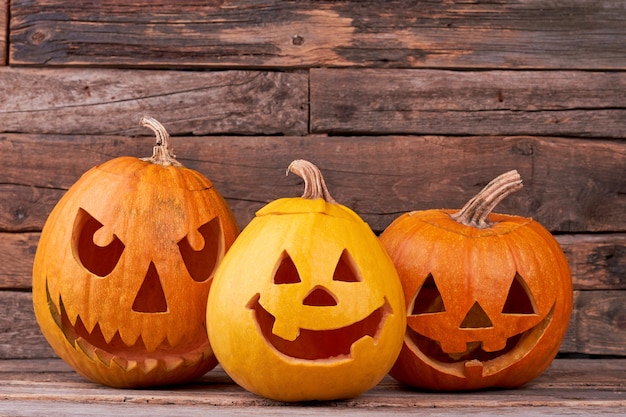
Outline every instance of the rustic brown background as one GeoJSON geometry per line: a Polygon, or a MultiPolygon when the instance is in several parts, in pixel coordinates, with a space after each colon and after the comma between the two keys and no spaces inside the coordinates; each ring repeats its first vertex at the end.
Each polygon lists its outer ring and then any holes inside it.
{"type": "Polygon", "coordinates": [[[260,206],[278,197],[299,195],[301,183],[283,172],[291,160],[306,157],[321,167],[335,199],[355,209],[378,233],[403,211],[441,207],[458,208],[494,176],[513,168],[519,169],[526,187],[501,204],[497,211],[534,217],[556,235],[571,263],[575,289],[575,309],[562,354],[626,355],[626,2],[617,0],[507,0],[498,2],[253,0],[245,1],[178,1],[156,6],[142,0],[89,2],[0,0],[0,263],[0,358],[46,358],[54,355],[37,329],[31,304],[31,268],[41,226],[61,195],[91,166],[121,155],[149,156],[154,139],[137,125],[141,116],[152,115],[169,129],[179,161],[209,177],[230,203],[242,227],[260,206]]]}

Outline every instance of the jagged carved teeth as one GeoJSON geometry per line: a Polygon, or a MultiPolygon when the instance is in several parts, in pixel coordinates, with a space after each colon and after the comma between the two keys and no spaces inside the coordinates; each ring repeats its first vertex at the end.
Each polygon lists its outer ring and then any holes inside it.
{"type": "Polygon", "coordinates": [[[208,360],[212,354],[208,340],[197,340],[190,344],[190,349],[183,353],[167,354],[173,348],[165,336],[156,349],[148,350],[140,334],[131,346],[123,342],[118,330],[107,340],[98,323],[95,324],[92,330],[88,331],[79,315],[72,321],[66,312],[62,297],[59,297],[59,307],[52,301],[46,285],[49,310],[56,324],[62,331],[70,344],[81,351],[94,362],[98,361],[108,367],[116,366],[126,371],[132,370],[138,367],[145,373],[150,372],[158,367],[168,370],[173,370],[182,366],[192,366],[203,360],[208,360]]]}

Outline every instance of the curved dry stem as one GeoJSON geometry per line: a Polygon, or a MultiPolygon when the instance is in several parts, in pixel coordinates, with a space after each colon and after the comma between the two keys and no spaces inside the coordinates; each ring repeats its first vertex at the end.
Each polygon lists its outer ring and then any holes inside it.
{"type": "Polygon", "coordinates": [[[305,189],[302,198],[313,199],[323,198],[326,202],[333,203],[337,203],[330,194],[328,190],[323,177],[319,168],[310,162],[305,160],[295,160],[288,166],[286,174],[287,176],[291,172],[301,177],[305,183],[305,189]]]}
{"type": "Polygon", "coordinates": [[[517,170],[511,170],[495,178],[481,190],[478,194],[468,201],[462,209],[456,213],[451,215],[454,220],[465,225],[480,228],[487,228],[493,225],[487,220],[489,215],[502,200],[514,192],[519,190],[523,187],[522,180],[517,170]]]}
{"type": "Polygon", "coordinates": [[[141,126],[146,127],[152,130],[156,137],[156,144],[153,148],[153,155],[148,158],[142,158],[142,160],[165,166],[182,166],[182,164],[176,160],[173,151],[169,147],[169,134],[161,123],[152,117],[144,116],[140,121],[141,126]]]}

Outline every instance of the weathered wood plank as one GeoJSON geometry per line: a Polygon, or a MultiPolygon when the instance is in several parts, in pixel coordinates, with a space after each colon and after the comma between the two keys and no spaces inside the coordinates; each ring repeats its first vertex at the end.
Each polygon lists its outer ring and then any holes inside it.
{"type": "Polygon", "coordinates": [[[254,395],[237,386],[218,366],[196,382],[182,387],[144,390],[129,390],[113,389],[88,382],[80,378],[57,360],[39,361],[0,361],[0,383],[4,401],[0,401],[0,409],[11,415],[47,415],[51,414],[76,415],[111,415],[130,412],[140,416],[219,415],[238,416],[249,415],[252,406],[256,415],[322,416],[333,415],[358,416],[362,415],[411,416],[434,415],[438,416],[459,415],[460,409],[464,415],[499,416],[572,415],[614,415],[622,413],[626,402],[625,386],[626,360],[582,360],[556,359],[543,374],[524,386],[516,389],[450,393],[426,392],[408,389],[387,376],[375,387],[358,397],[341,401],[289,404],[270,401],[254,395]]]}
{"type": "Polygon", "coordinates": [[[626,355],[626,308],[626,291],[617,291],[575,291],[574,306],[574,312],[566,338],[561,348],[561,352],[574,352],[592,354],[615,355],[626,355]]]}
{"type": "Polygon", "coordinates": [[[598,235],[562,235],[555,237],[563,249],[571,269],[575,289],[626,289],[626,234],[598,235]]]}
{"type": "Polygon", "coordinates": [[[311,102],[311,131],[321,133],[388,133],[475,135],[542,135],[626,138],[626,72],[536,71],[482,71],[339,69],[312,69],[310,74],[311,102]]]}
{"type": "Polygon", "coordinates": [[[54,353],[41,333],[36,321],[32,304],[32,296],[31,292],[0,291],[0,360],[10,358],[22,358],[26,359],[35,358],[46,358],[55,357],[54,353]]]}
{"type": "MultiPolygon", "coordinates": [[[[293,159],[308,158],[322,169],[334,197],[360,214],[379,233],[402,212],[433,208],[459,208],[492,178],[510,169],[518,169],[526,187],[501,203],[496,211],[533,217],[553,232],[579,233],[598,232],[624,232],[626,228],[626,148],[624,141],[591,140],[538,137],[446,137],[422,136],[347,137],[178,137],[171,140],[180,161],[210,178],[232,207],[240,224],[247,224],[257,209],[275,198],[301,195],[301,181],[293,175],[285,178],[285,169],[293,159]]],[[[0,198],[0,231],[30,231],[41,227],[48,212],[60,196],[59,190],[65,190],[85,171],[95,165],[119,155],[150,156],[153,142],[151,137],[132,138],[119,136],[48,136],[0,134],[0,164],[3,168],[0,181],[13,199],[0,198]]]]}
{"type": "Polygon", "coordinates": [[[141,1],[100,3],[33,1],[17,0],[11,2],[10,60],[12,64],[198,67],[307,67],[332,66],[409,67],[626,69],[626,5],[623,1],[593,0],[547,2],[538,0],[487,2],[420,2],[363,0],[330,2],[261,0],[200,2],[188,0],[165,5],[141,1]]]}
{"type": "Polygon", "coordinates": [[[9,0],[0,0],[0,66],[6,65],[8,61],[7,50],[8,19],[9,9],[9,0]]]}
{"type": "Polygon", "coordinates": [[[39,233],[0,233],[0,289],[30,289],[32,278],[32,267],[37,246],[39,239],[39,233]]]}
{"type": "MultiPolygon", "coordinates": [[[[136,417],[154,417],[158,416],[177,417],[203,417],[207,415],[227,417],[247,417],[253,412],[255,416],[278,416],[301,417],[324,416],[392,416],[396,417],[441,416],[458,417],[460,412],[457,407],[447,408],[423,408],[398,410],[390,407],[350,409],[346,407],[340,411],[334,406],[326,406],[318,404],[286,407],[280,406],[255,407],[253,411],[248,407],[215,406],[211,405],[205,406],[191,405],[187,406],[160,404],[97,403],[80,404],[41,400],[27,401],[11,401],[6,402],[2,411],[6,411],[7,415],[24,417],[35,416],[39,417],[58,410],[65,416],[95,417],[129,415],[136,417]]],[[[588,417],[591,413],[596,416],[622,415],[618,406],[604,405],[576,405],[570,403],[566,405],[525,405],[518,407],[508,406],[483,408],[476,406],[462,411],[463,416],[505,417],[572,416],[588,417]]]]}
{"type": "Polygon", "coordinates": [[[221,71],[217,72],[179,71],[139,71],[112,69],[36,69],[0,67],[0,131],[9,132],[75,134],[133,134],[146,131],[137,124],[143,115],[149,114],[167,125],[170,134],[192,133],[197,134],[285,134],[302,135],[308,132],[308,73],[299,72],[221,71]]]}
{"type": "MultiPolygon", "coordinates": [[[[573,285],[575,289],[590,290],[626,290],[626,234],[586,235],[564,235],[556,236],[557,241],[561,244],[572,270],[573,285]]],[[[32,274],[32,266],[40,233],[32,232],[30,233],[0,233],[0,289],[20,289],[27,290],[31,288],[32,274]]]]}
{"type": "MultiPolygon", "coordinates": [[[[626,321],[626,313],[623,307],[626,303],[626,291],[613,290],[609,291],[575,291],[575,307],[570,323],[568,332],[562,345],[560,351],[566,353],[579,353],[599,355],[611,355],[626,356],[626,333],[624,325],[626,321]]],[[[32,294],[28,292],[0,291],[0,359],[45,358],[55,355],[41,334],[35,320],[32,304],[32,294]]]]}

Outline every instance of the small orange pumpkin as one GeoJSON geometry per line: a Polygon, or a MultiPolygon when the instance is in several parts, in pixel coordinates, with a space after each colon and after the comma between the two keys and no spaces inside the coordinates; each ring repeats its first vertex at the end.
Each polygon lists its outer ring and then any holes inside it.
{"type": "Polygon", "coordinates": [[[487,387],[514,387],[524,384],[540,374],[553,360],[568,328],[573,298],[571,276],[567,261],[558,243],[548,231],[538,223],[529,218],[490,213],[505,196],[523,187],[517,171],[509,171],[494,180],[460,210],[429,210],[406,213],[390,224],[379,237],[395,264],[403,285],[407,306],[407,326],[403,349],[390,374],[398,380],[412,386],[436,390],[469,390],[487,387]]]}
{"type": "Polygon", "coordinates": [[[233,380],[249,391],[271,399],[284,401],[329,400],[356,396],[377,384],[387,373],[393,364],[400,349],[406,324],[403,295],[395,268],[375,235],[357,214],[332,200],[318,168],[308,161],[296,160],[288,169],[305,179],[305,191],[302,198],[285,198],[273,201],[259,210],[231,248],[218,269],[208,301],[207,322],[209,337],[220,364],[233,380]]]}
{"type": "Polygon", "coordinates": [[[183,167],[168,149],[168,134],[160,123],[151,118],[144,118],[141,123],[156,133],[157,141],[152,158],[120,157],[90,169],[72,186],[53,209],[43,228],[33,266],[33,300],[36,317],[42,332],[57,354],[79,373],[91,380],[115,387],[140,387],[180,383],[202,375],[217,364],[208,340],[205,327],[206,302],[214,271],[239,232],[235,219],[226,203],[210,181],[196,171],[183,167]]]}

